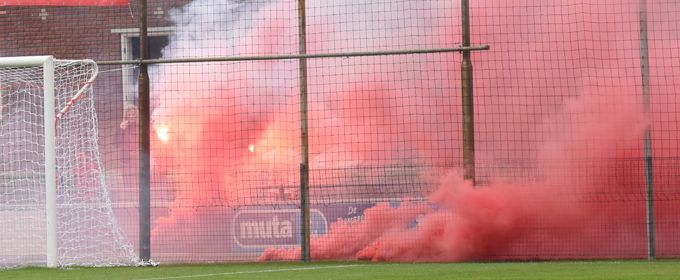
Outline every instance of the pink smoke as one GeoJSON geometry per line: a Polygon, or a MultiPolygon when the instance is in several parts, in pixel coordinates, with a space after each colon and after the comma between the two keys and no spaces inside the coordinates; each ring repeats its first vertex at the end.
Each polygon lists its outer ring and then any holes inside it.
{"type": "MultiPolygon", "coordinates": [[[[457,170],[441,170],[460,160],[459,97],[459,66],[457,54],[310,60],[310,162],[317,171],[401,163],[434,167],[424,173],[438,174],[438,189],[424,204],[405,198],[398,209],[382,203],[366,211],[362,222],[332,224],[329,234],[312,240],[313,259],[357,259],[408,261],[454,261],[484,259],[619,257],[641,256],[644,251],[644,213],[641,132],[651,122],[655,158],[667,160],[653,168],[664,180],[657,184],[660,201],[657,205],[660,236],[672,236],[678,225],[671,222],[678,213],[672,197],[679,191],[672,158],[678,158],[679,130],[668,126],[677,125],[676,78],[664,81],[664,67],[652,68],[653,95],[651,120],[645,120],[641,112],[636,5],[609,0],[590,6],[575,0],[552,2],[487,0],[472,4],[473,42],[491,44],[491,51],[474,53],[478,174],[491,182],[475,190],[460,178],[457,170]]],[[[229,252],[225,236],[232,234],[227,220],[236,206],[279,203],[265,195],[267,186],[298,185],[299,143],[297,61],[267,61],[259,62],[165,65],[158,70],[163,79],[153,85],[159,105],[154,112],[154,129],[168,126],[168,142],[154,140],[154,169],[177,185],[158,194],[171,196],[167,214],[155,222],[153,236],[156,247],[171,253],[179,243],[190,243],[192,248],[229,252]],[[215,229],[215,220],[228,224],[215,229]]],[[[309,4],[308,49],[311,53],[414,48],[448,47],[458,45],[460,19],[454,1],[425,1],[412,10],[406,1],[351,1],[354,5],[325,6],[320,1],[309,4]]],[[[257,55],[297,53],[295,1],[250,4],[234,2],[195,1],[174,14],[178,30],[164,54],[168,57],[257,55]],[[209,21],[225,32],[199,33],[209,21]],[[239,14],[225,19],[220,15],[239,14]]],[[[670,38],[652,34],[651,65],[663,65],[668,58],[678,58],[677,37],[670,38]]],[[[268,248],[259,259],[298,259],[300,249],[268,248]]],[[[312,173],[313,185],[341,185],[353,179],[348,176],[325,176],[312,173]]],[[[680,240],[662,237],[659,241],[667,252],[677,254],[680,240]]],[[[651,11],[663,8],[651,1],[651,11]]]]}
{"type": "MultiPolygon", "coordinates": [[[[355,222],[337,222],[332,225],[329,234],[312,240],[312,258],[317,260],[322,259],[358,259],[378,261],[458,261],[482,258],[493,252],[501,251],[525,232],[533,217],[531,211],[538,209],[551,209],[537,199],[542,197],[535,190],[523,189],[510,185],[495,189],[473,189],[469,182],[461,181],[459,172],[451,172],[442,181],[438,192],[429,198],[436,207],[420,204],[406,203],[397,208],[393,208],[385,203],[366,210],[363,221],[355,222]],[[414,228],[409,228],[416,218],[419,224],[414,228]],[[516,202],[530,202],[519,206],[516,202]]],[[[258,260],[292,260],[299,259],[300,249],[269,248],[258,260]]]]}
{"type": "MultiPolygon", "coordinates": [[[[567,105],[560,115],[549,122],[551,126],[559,128],[543,152],[541,172],[547,174],[546,179],[534,184],[519,184],[496,182],[476,189],[455,170],[444,176],[437,191],[431,196],[426,204],[407,204],[395,209],[383,204],[368,209],[363,220],[351,223],[340,221],[332,225],[328,235],[313,239],[311,245],[312,259],[360,259],[376,261],[462,261],[501,258],[518,249],[530,249],[512,258],[548,258],[560,250],[583,252],[590,250],[603,252],[609,256],[639,249],[629,245],[620,249],[622,242],[615,237],[619,234],[635,234],[635,230],[624,226],[614,227],[612,232],[597,233],[597,228],[608,218],[611,222],[640,217],[623,209],[631,204],[618,202],[590,204],[588,195],[602,191],[602,186],[610,185],[600,181],[584,182],[569,181],[570,178],[579,178],[586,169],[610,180],[613,175],[605,164],[627,148],[637,152],[637,147],[629,145],[640,139],[644,126],[640,107],[632,101],[633,95],[618,93],[611,95],[581,97],[567,105]],[[587,113],[595,111],[586,124],[570,124],[568,117],[587,113]],[[417,227],[409,228],[414,219],[418,221],[417,227]],[[584,151],[597,151],[597,154],[584,154],[584,151]],[[578,240],[591,240],[588,245],[578,240]],[[568,193],[559,189],[568,187],[568,193]],[[550,244],[536,245],[550,241],[550,244]],[[573,139],[565,139],[565,134],[573,139]]],[[[299,249],[269,248],[258,260],[299,260],[299,249]]],[[[635,178],[620,178],[619,190],[605,195],[625,194],[635,178]]],[[[633,240],[644,240],[644,236],[639,236],[633,240]]],[[[568,253],[556,257],[568,257],[568,253]]]]}

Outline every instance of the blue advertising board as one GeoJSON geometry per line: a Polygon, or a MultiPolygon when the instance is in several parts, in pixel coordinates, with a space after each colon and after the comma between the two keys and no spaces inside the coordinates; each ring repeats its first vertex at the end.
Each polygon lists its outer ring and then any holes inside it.
{"type": "MultiPolygon", "coordinates": [[[[232,224],[234,243],[234,249],[247,252],[261,251],[265,248],[272,247],[290,247],[300,244],[300,209],[293,205],[273,205],[269,206],[263,206],[245,207],[236,211],[233,217],[232,224]]],[[[328,234],[331,224],[338,221],[355,222],[363,220],[364,210],[373,206],[374,203],[358,202],[356,203],[346,203],[330,205],[313,205],[310,211],[310,230],[313,237],[328,234]]]]}

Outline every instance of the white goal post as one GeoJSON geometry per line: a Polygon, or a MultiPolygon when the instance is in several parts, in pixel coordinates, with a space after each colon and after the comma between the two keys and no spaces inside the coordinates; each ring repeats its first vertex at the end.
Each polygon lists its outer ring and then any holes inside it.
{"type": "Polygon", "coordinates": [[[3,108],[0,120],[0,151],[3,155],[0,165],[0,268],[33,265],[43,265],[50,267],[77,265],[107,266],[114,265],[129,265],[137,263],[137,258],[132,247],[119,228],[110,202],[98,149],[97,123],[92,98],[92,83],[98,72],[96,63],[91,60],[57,60],[50,56],[0,57],[0,104],[3,108]]]}

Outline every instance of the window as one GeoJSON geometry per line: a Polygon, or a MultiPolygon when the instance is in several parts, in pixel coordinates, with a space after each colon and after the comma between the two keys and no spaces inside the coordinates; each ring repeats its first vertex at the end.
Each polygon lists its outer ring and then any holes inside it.
{"type": "MultiPolygon", "coordinates": [[[[122,68],[123,105],[124,115],[128,110],[137,108],[138,92],[138,85],[139,67],[128,65],[122,68]]],[[[139,45],[139,33],[137,28],[131,28],[129,29],[114,29],[111,33],[119,33],[121,37],[121,60],[131,60],[138,59],[140,54],[139,45]]],[[[148,29],[149,54],[148,58],[153,59],[162,58],[162,49],[169,44],[169,35],[172,34],[172,27],[157,27],[148,29]]]]}

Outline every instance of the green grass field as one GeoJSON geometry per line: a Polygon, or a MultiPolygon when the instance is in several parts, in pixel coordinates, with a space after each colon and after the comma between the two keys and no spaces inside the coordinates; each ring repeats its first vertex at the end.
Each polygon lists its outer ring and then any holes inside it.
{"type": "Polygon", "coordinates": [[[236,264],[194,265],[163,265],[156,267],[78,268],[52,269],[40,268],[31,268],[0,270],[0,279],[121,279],[157,280],[170,279],[292,279],[296,280],[315,279],[365,279],[370,280],[393,279],[481,279],[489,280],[500,279],[680,279],[680,260],[665,260],[652,262],[642,261],[547,262],[478,263],[429,263],[425,264],[395,263],[329,262],[305,264],[299,263],[258,263],[236,264]]]}

